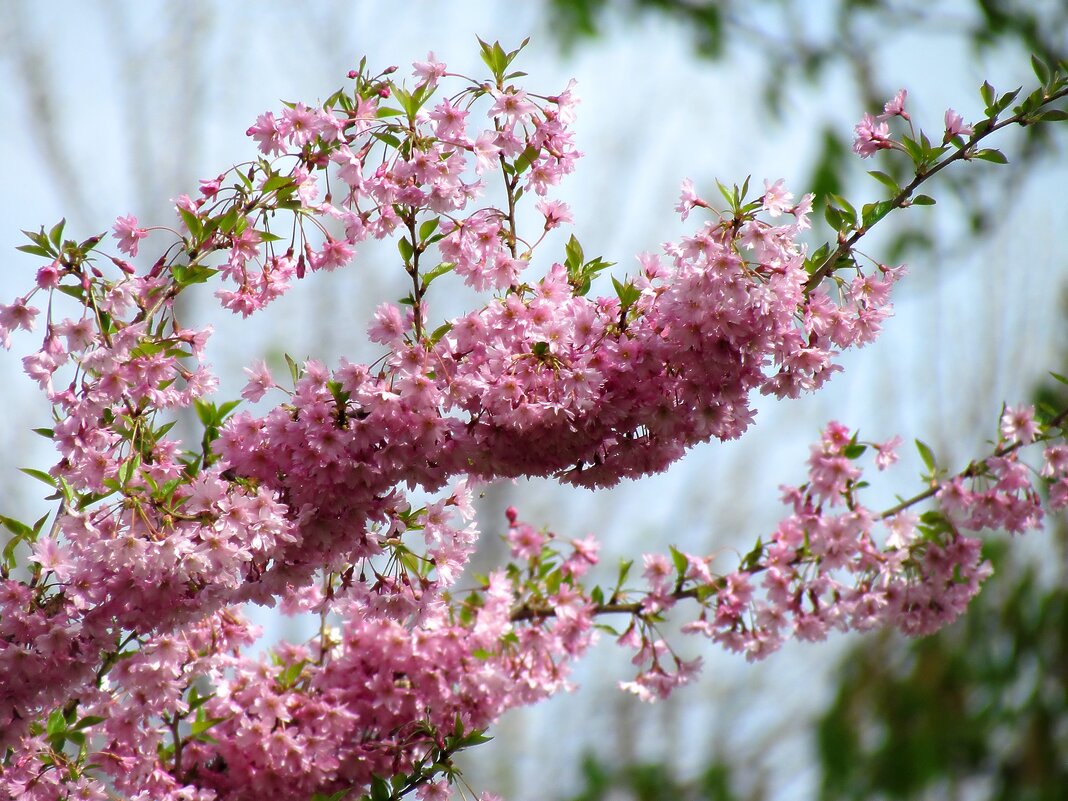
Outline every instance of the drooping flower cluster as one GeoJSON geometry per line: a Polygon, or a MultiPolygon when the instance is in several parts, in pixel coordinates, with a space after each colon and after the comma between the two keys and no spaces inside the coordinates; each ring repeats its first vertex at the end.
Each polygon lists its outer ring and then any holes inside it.
{"type": "MultiPolygon", "coordinates": [[[[455,584],[478,540],[471,518],[472,485],[500,477],[544,476],[595,488],[665,468],[696,443],[738,438],[751,424],[753,392],[789,399],[823,386],[842,350],[871,342],[890,311],[889,292],[903,270],[880,265],[814,282],[824,264],[801,244],[812,203],[771,182],[754,201],[736,187],[720,213],[686,181],[677,210],[709,213],[690,235],[640,259],[638,275],[614,282],[614,296],[591,295],[605,261],[587,258],[573,236],[561,260],[532,269],[546,233],[572,220],[569,209],[548,194],[575,166],[573,87],[546,97],[513,84],[512,53],[486,43],[487,82],[454,75],[431,56],[414,66],[414,88],[362,68],[320,108],[297,103],[259,117],[249,130],[263,157],[201,183],[199,195],[176,200],[181,240],[144,271],[113,254],[114,279],[98,267],[105,240],[65,241],[62,223],[22,249],[46,260],[30,293],[0,308],[0,339],[34,324],[34,294],[48,295],[44,342],[23,364],[53,405],[56,464],[34,475],[50,486],[60,509],[31,526],[3,518],[13,537],[0,568],[0,789],[21,799],[105,798],[105,787],[137,799],[299,799],[351,790],[381,798],[440,795],[455,752],[482,741],[481,731],[507,708],[540,700],[565,687],[568,665],[590,645],[596,615],[629,615],[618,640],[636,651],[637,678],[627,688],[655,698],[695,676],[699,661],[681,659],[656,631],[662,613],[680,601],[696,602],[698,617],[686,626],[754,659],[772,652],[786,636],[820,640],[829,630],[894,624],[913,634],[931,630],[959,613],[987,573],[976,542],[958,531],[996,525],[1022,530],[1039,524],[1042,507],[1015,450],[1056,433],[1023,408],[1006,410],[998,453],[957,477],[934,476],[942,511],[920,523],[903,508],[881,517],[858,501],[862,443],[835,423],[813,451],[808,482],[784,494],[792,514],[733,571],[714,575],[711,560],[674,552],[644,557],[645,588],[585,589],[584,578],[599,559],[592,537],[566,545],[508,513],[513,562],[465,593],[455,584]],[[393,236],[412,289],[403,303],[378,306],[367,335],[387,351],[376,364],[291,363],[292,389],[284,389],[262,362],[251,366],[243,398],[285,398],[260,417],[207,399],[217,382],[201,359],[209,332],[184,329],[175,317],[174,298],[194,285],[217,278],[221,305],[248,317],[311,273],[345,267],[361,240],[393,236]],[[282,645],[262,660],[243,655],[257,636],[236,607],[250,601],[320,615],[320,634],[307,644],[282,645]],[[446,321],[432,318],[431,284],[451,272],[491,297],[483,307],[446,321]],[[199,447],[186,448],[169,434],[176,411],[194,408],[205,430],[199,447]],[[525,192],[538,196],[539,230],[520,231],[515,210],[525,192]],[[75,300],[77,313],[61,316],[61,295],[75,300]]],[[[1056,506],[1068,502],[1068,450],[1051,443],[1043,472],[1056,506]]],[[[151,232],[128,215],[113,226],[115,248],[134,260],[151,232]]],[[[880,469],[894,461],[894,443],[873,444],[880,469]]],[[[883,148],[883,128],[870,120],[865,147],[883,148]]],[[[885,109],[906,119],[903,94],[885,109]]]]}

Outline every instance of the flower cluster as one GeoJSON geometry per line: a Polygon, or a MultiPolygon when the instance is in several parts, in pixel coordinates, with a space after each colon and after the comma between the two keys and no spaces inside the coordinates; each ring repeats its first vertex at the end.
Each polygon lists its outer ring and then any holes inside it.
{"type": "MultiPolygon", "coordinates": [[[[298,103],[261,115],[248,130],[262,156],[202,183],[198,195],[177,198],[177,240],[145,269],[106,252],[106,239],[65,240],[63,224],[33,234],[23,250],[45,261],[30,292],[0,309],[0,339],[34,327],[36,294],[48,297],[43,343],[22,362],[52,405],[56,462],[48,472],[28,471],[51,488],[59,509],[31,525],[0,518],[13,535],[0,564],[0,789],[18,799],[212,799],[337,797],[350,791],[392,801],[416,790],[425,798],[444,798],[454,753],[483,741],[482,731],[508,707],[536,702],[566,687],[569,664],[591,644],[598,615],[629,615],[617,638],[634,652],[639,676],[625,686],[645,698],[659,697],[696,675],[700,660],[681,659],[658,632],[663,613],[683,600],[697,605],[697,616],[684,627],[755,659],[772,652],[788,635],[812,641],[833,630],[888,625],[925,633],[958,615],[988,572],[975,540],[959,532],[997,525],[1021,531],[1041,522],[1039,495],[1017,453],[1024,444],[1048,442],[1043,473],[1054,507],[1068,504],[1068,449],[1057,439],[1060,421],[1038,421],[1028,408],[1006,409],[996,454],[955,477],[931,473],[940,509],[913,519],[909,503],[883,514],[862,506],[860,457],[870,445],[880,470],[894,461],[896,442],[865,444],[834,423],[811,453],[808,482],[784,493],[791,514],[730,573],[714,574],[710,557],[646,555],[643,588],[584,586],[599,551],[592,536],[566,544],[508,514],[512,562],[464,592],[456,584],[479,538],[472,521],[472,488],[497,477],[542,476],[593,488],[664,469],[696,443],[740,437],[752,423],[754,392],[786,399],[818,389],[835,373],[840,352],[872,341],[891,310],[888,294],[904,271],[825,249],[810,255],[802,241],[813,201],[770,181],[759,198],[725,186],[722,212],[685,181],[677,211],[703,213],[688,236],[638,260],[638,271],[603,297],[592,292],[607,264],[570,238],[563,257],[533,270],[547,233],[571,221],[570,210],[550,192],[575,166],[573,85],[551,96],[515,85],[514,52],[483,43],[488,80],[454,75],[432,56],[414,65],[413,86],[361,68],[319,108],[298,103]],[[222,306],[248,317],[314,271],[343,268],[366,238],[394,237],[411,290],[401,303],[378,306],[367,335],[387,351],[375,364],[290,362],[292,386],[284,388],[262,361],[247,369],[246,400],[282,399],[260,416],[208,400],[217,383],[202,357],[211,330],[187,330],[176,318],[175,298],[214,278],[222,306]],[[258,636],[238,610],[247,601],[320,615],[320,631],[309,643],[282,645],[261,659],[244,654],[258,636]],[[491,296],[480,309],[445,320],[432,317],[431,284],[450,273],[491,296]],[[170,434],[181,409],[194,409],[205,431],[191,448],[170,434]],[[542,217],[533,232],[520,230],[515,207],[529,193],[542,217]]],[[[116,251],[135,261],[153,231],[126,215],[112,231],[116,251]]],[[[881,123],[863,122],[866,149],[893,146],[881,123]]],[[[907,120],[903,92],[885,111],[907,120]]],[[[968,132],[947,115],[947,142],[968,132]]]]}

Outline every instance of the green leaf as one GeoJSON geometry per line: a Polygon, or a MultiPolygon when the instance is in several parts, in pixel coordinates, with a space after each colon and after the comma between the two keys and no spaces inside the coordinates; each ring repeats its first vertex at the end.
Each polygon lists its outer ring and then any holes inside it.
{"type": "Polygon", "coordinates": [[[994,108],[996,112],[1000,112],[1008,108],[1018,95],[1023,87],[1019,87],[1015,90],[1007,93],[1001,96],[997,101],[994,108]]]}
{"type": "Polygon", "coordinates": [[[31,527],[15,519],[0,515],[0,523],[18,537],[32,542],[36,534],[31,527]]]}
{"type": "Polygon", "coordinates": [[[237,207],[232,207],[222,216],[216,219],[216,223],[219,230],[225,234],[231,235],[240,218],[237,207]]]}
{"type": "Polygon", "coordinates": [[[837,208],[843,219],[850,223],[850,227],[855,226],[857,219],[856,209],[843,197],[837,194],[832,193],[827,195],[837,208]]]}
{"type": "Polygon", "coordinates": [[[286,667],[276,678],[280,687],[284,689],[288,689],[294,685],[302,675],[306,663],[305,660],[300,660],[286,667]]]}
{"type": "Polygon", "coordinates": [[[390,801],[392,794],[392,790],[387,781],[382,778],[377,776],[372,776],[371,791],[370,795],[371,801],[390,801]]]}
{"type": "Polygon", "coordinates": [[[480,44],[480,57],[484,63],[497,78],[498,68],[496,63],[495,54],[492,46],[485,42],[480,37],[476,37],[480,44]]]}
{"type": "Polygon", "coordinates": [[[735,187],[733,192],[727,188],[724,184],[717,179],[716,182],[718,190],[732,211],[736,211],[738,206],[737,187],[735,187]]]}
{"type": "Polygon", "coordinates": [[[936,201],[934,198],[924,194],[920,194],[912,198],[911,202],[913,205],[926,206],[935,205],[936,201]]]}
{"type": "Polygon", "coordinates": [[[1008,159],[1000,150],[994,149],[985,149],[977,152],[974,157],[986,161],[999,164],[1004,164],[1008,163],[1008,159]]]}
{"type": "Polygon", "coordinates": [[[207,282],[210,278],[217,274],[218,270],[198,264],[196,265],[172,265],[170,269],[172,275],[177,283],[183,287],[195,284],[207,282]]]}
{"type": "Polygon", "coordinates": [[[440,341],[440,339],[452,329],[452,322],[446,322],[434,330],[431,334],[429,340],[431,345],[435,344],[440,341]]]}
{"type": "Polygon", "coordinates": [[[688,568],[688,559],[684,554],[673,546],[669,546],[669,550],[680,581],[685,575],[688,568]]]}
{"type": "Polygon", "coordinates": [[[390,82],[390,86],[394,97],[400,104],[406,116],[411,120],[415,118],[422,104],[424,97],[423,87],[418,88],[412,92],[409,92],[402,87],[398,86],[394,83],[390,82]]]}
{"type": "Polygon", "coordinates": [[[925,465],[932,474],[936,472],[937,466],[934,454],[930,447],[921,440],[917,439],[915,441],[917,449],[925,465]]]}
{"type": "Polygon", "coordinates": [[[762,541],[759,537],[753,549],[743,557],[740,568],[745,571],[750,571],[755,570],[758,565],[763,554],[763,545],[762,541]]]}
{"type": "Polygon", "coordinates": [[[867,446],[859,444],[850,444],[843,449],[843,454],[847,459],[854,460],[858,458],[867,450],[867,446]]]}
{"type": "Polygon", "coordinates": [[[867,173],[889,188],[896,194],[901,190],[897,182],[891,176],[884,172],[877,170],[872,170],[867,173]]]}
{"type": "Polygon", "coordinates": [[[181,218],[185,224],[194,240],[200,241],[203,238],[204,230],[202,222],[196,215],[183,208],[179,208],[178,211],[181,218]]]}
{"type": "Polygon", "coordinates": [[[60,285],[57,290],[79,301],[83,301],[83,291],[80,284],[75,286],[60,285]]]}
{"type": "Polygon", "coordinates": [[[517,158],[513,166],[516,176],[527,170],[537,156],[539,151],[532,146],[528,146],[524,150],[517,158]]]}
{"type": "Polygon", "coordinates": [[[915,165],[920,165],[925,159],[925,151],[923,146],[908,136],[902,136],[901,143],[907,154],[915,165]]]}
{"type": "Polygon", "coordinates": [[[293,383],[296,384],[302,374],[300,369],[294,359],[288,354],[283,354],[286,363],[289,369],[293,383]]]}
{"type": "Polygon", "coordinates": [[[65,218],[59,221],[50,231],[48,237],[51,242],[58,248],[61,244],[63,231],[65,226],[65,218]]]}
{"type": "Polygon", "coordinates": [[[22,245],[16,247],[16,250],[30,254],[47,258],[53,258],[54,254],[48,250],[38,245],[22,245]]]}
{"type": "Polygon", "coordinates": [[[45,472],[31,468],[20,468],[20,471],[54,488],[57,487],[57,482],[56,478],[45,472]]]}
{"type": "Polygon", "coordinates": [[[991,116],[996,91],[992,85],[988,82],[985,81],[980,89],[981,99],[985,105],[987,114],[991,116]]]}
{"type": "Polygon", "coordinates": [[[418,230],[418,236],[419,240],[424,241],[430,237],[438,227],[440,222],[440,218],[435,217],[422,223],[418,230]]]}
{"type": "Polygon", "coordinates": [[[829,256],[831,251],[829,243],[824,243],[809,256],[806,260],[805,266],[808,273],[813,273],[822,266],[829,256]]]}
{"type": "Polygon", "coordinates": [[[483,730],[475,730],[462,737],[456,745],[456,750],[465,749],[486,743],[494,738],[485,734],[483,730]]]}
{"type": "Polygon", "coordinates": [[[1034,117],[1035,122],[1051,122],[1068,120],[1068,112],[1058,109],[1050,109],[1039,114],[1034,117]]]}
{"type": "Polygon", "coordinates": [[[1035,54],[1031,54],[1031,64],[1036,76],[1040,82],[1044,85],[1049,82],[1050,74],[1050,70],[1047,64],[1035,54]]]}
{"type": "Polygon", "coordinates": [[[628,575],[633,565],[633,560],[625,560],[621,562],[617,582],[617,590],[621,588],[625,582],[628,575]]]}
{"type": "Polygon", "coordinates": [[[219,407],[216,419],[216,423],[222,423],[229,414],[240,405],[241,401],[239,400],[232,400],[224,403],[219,407]]]}
{"type": "Polygon", "coordinates": [[[215,415],[215,405],[211,402],[195,398],[194,403],[195,410],[201,423],[205,426],[210,426],[215,415]]]}
{"type": "Polygon", "coordinates": [[[285,187],[291,187],[295,186],[293,178],[287,175],[273,174],[265,181],[261,187],[261,191],[266,192],[270,192],[281,189],[285,187]]]}
{"type": "Polygon", "coordinates": [[[43,248],[50,249],[51,245],[46,234],[45,236],[43,225],[38,233],[32,232],[23,229],[21,232],[34,243],[43,248]]]}
{"type": "Polygon", "coordinates": [[[124,485],[128,484],[133,478],[141,464],[141,459],[140,454],[135,453],[132,457],[123,463],[118,472],[119,481],[124,485]]]}
{"type": "Polygon", "coordinates": [[[442,262],[433,269],[423,275],[423,281],[424,288],[434,280],[440,276],[448,273],[455,269],[455,263],[447,262],[442,262]]]}
{"type": "Polygon", "coordinates": [[[62,708],[57,708],[48,717],[45,730],[47,735],[54,736],[67,730],[67,723],[62,708]]]}
{"type": "Polygon", "coordinates": [[[5,547],[2,554],[3,562],[9,569],[16,567],[17,563],[15,556],[15,550],[19,543],[23,542],[22,538],[16,536],[11,538],[5,547]]]}
{"type": "Polygon", "coordinates": [[[402,237],[398,242],[398,250],[405,264],[410,263],[414,253],[414,249],[412,244],[407,237],[402,237]]]}
{"type": "Polygon", "coordinates": [[[862,210],[862,227],[869,228],[874,225],[886,216],[894,208],[891,201],[888,200],[875,203],[866,204],[862,210]]]}
{"type": "Polygon", "coordinates": [[[573,270],[578,270],[583,263],[584,254],[581,246],[576,237],[572,234],[565,246],[566,259],[565,263],[568,268],[569,273],[573,270]]]}
{"type": "Polygon", "coordinates": [[[198,709],[195,720],[191,724],[191,736],[198,738],[213,727],[227,719],[225,718],[216,718],[207,716],[202,709],[198,709]]]}
{"type": "Polygon", "coordinates": [[[641,292],[630,280],[622,283],[613,276],[612,281],[621,305],[623,312],[628,309],[640,298],[641,292]]]}

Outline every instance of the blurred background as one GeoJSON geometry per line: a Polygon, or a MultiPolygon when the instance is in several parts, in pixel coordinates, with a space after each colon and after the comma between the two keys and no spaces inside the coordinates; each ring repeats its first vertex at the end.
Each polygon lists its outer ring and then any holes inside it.
{"type": "MultiPolygon", "coordinates": [[[[838,191],[858,205],[882,197],[864,169],[893,170],[892,158],[864,164],[849,152],[853,124],[905,86],[916,123],[938,133],[947,106],[972,119],[982,114],[978,86],[986,79],[1001,91],[1033,83],[1029,54],[1063,58],[1068,51],[1068,5],[1061,0],[810,0],[547,0],[543,2],[274,2],[6,0],[0,20],[0,144],[7,156],[0,202],[0,296],[7,302],[32,282],[34,259],[14,252],[24,230],[66,219],[72,237],[108,231],[117,215],[136,214],[143,224],[171,224],[171,199],[255,152],[244,132],[258,114],[288,100],[312,102],[331,94],[363,54],[373,68],[409,64],[432,51],[455,72],[482,74],[475,35],[511,47],[533,37],[518,63],[529,89],[553,95],[574,76],[582,99],[575,135],[585,158],[559,195],[571,205],[584,249],[633,270],[635,257],[687,231],[672,212],[684,177],[713,199],[716,178],[726,183],[783,179],[794,193],[838,191]]],[[[991,535],[990,554],[1000,569],[966,619],[943,634],[915,643],[887,634],[787,647],[757,667],[696,641],[682,644],[707,664],[700,682],[651,707],[617,690],[617,681],[631,677],[624,654],[606,640],[575,671],[576,691],[503,718],[491,743],[473,751],[465,774],[474,787],[520,801],[539,799],[1062,799],[1068,797],[1068,577],[1061,520],[1006,549],[1006,536],[991,535]]],[[[973,163],[934,182],[938,206],[896,214],[864,246],[874,258],[911,267],[895,298],[897,311],[878,343],[844,359],[846,371],[817,396],[788,403],[759,403],[758,425],[741,441],[698,448],[666,473],[595,494],[536,481],[490,486],[480,503],[481,567],[499,560],[505,506],[568,537],[598,534],[607,573],[618,556],[678,547],[694,553],[745,551],[782,516],[777,487],[802,480],[808,445],[828,419],[838,419],[873,440],[919,437],[933,445],[943,464],[963,466],[993,437],[1002,401],[1058,400],[1045,371],[1066,372],[1064,292],[1068,271],[1063,194],[1068,172],[1065,132],[1038,127],[1000,137],[1010,167],[973,163]]],[[[350,268],[303,283],[267,312],[240,326],[205,290],[183,309],[183,323],[215,326],[209,357],[222,380],[220,397],[236,397],[244,382],[242,368],[258,357],[376,358],[363,339],[369,313],[378,302],[404,294],[392,244],[365,247],[350,268]]],[[[14,468],[50,465],[50,453],[28,429],[47,423],[48,410],[20,368],[18,351],[32,340],[16,337],[14,351],[0,353],[4,408],[0,512],[20,519],[40,516],[37,485],[14,468]]],[[[919,459],[906,452],[899,467],[872,489],[872,506],[918,489],[919,459]]],[[[266,640],[300,636],[299,623],[256,614],[267,626],[266,640]]]]}

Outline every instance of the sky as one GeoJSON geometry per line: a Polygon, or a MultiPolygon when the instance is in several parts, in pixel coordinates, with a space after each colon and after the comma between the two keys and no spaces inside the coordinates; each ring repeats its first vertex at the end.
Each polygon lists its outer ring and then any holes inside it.
{"type": "MultiPolygon", "coordinates": [[[[571,204],[584,248],[630,270],[635,254],[656,249],[685,230],[673,212],[680,184],[687,176],[712,193],[715,181],[782,179],[798,194],[818,144],[817,121],[846,134],[864,111],[846,74],[832,74],[817,90],[789,89],[783,119],[771,121],[758,104],[764,62],[759,47],[738,48],[725,63],[696,61],[684,30],[661,20],[610,24],[605,38],[562,53],[538,2],[407,3],[401,16],[392,4],[325,2],[130,3],[14,1],[0,28],[0,145],[8,157],[0,203],[0,296],[9,300],[32,280],[33,260],[13,251],[25,230],[68,218],[68,231],[90,235],[110,228],[116,216],[134,213],[144,222],[169,223],[170,199],[254,152],[243,132],[256,116],[286,100],[325,98],[364,54],[372,65],[407,65],[432,51],[458,73],[479,71],[475,35],[513,46],[527,34],[534,38],[519,62],[532,85],[552,94],[574,77],[582,100],[575,136],[585,157],[561,196],[571,204]]],[[[1002,399],[1020,400],[1055,361],[1065,268],[1057,202],[1066,170],[1063,160],[1018,184],[1001,228],[979,248],[940,248],[913,266],[896,314],[879,343],[845,360],[847,370],[820,396],[789,404],[760,403],[757,428],[739,442],[698,449],[670,471],[596,496],[547,488],[543,482],[494,488],[484,506],[492,510],[521,499],[524,516],[572,537],[597,532],[610,555],[665,549],[669,542],[695,551],[747,547],[779,517],[778,485],[801,480],[808,446],[828,419],[837,418],[879,440],[897,433],[956,448],[965,461],[991,436],[1002,399]]],[[[668,758],[692,772],[715,746],[749,757],[763,749],[771,787],[807,795],[815,779],[807,757],[808,741],[789,726],[825,701],[836,645],[789,647],[757,669],[705,647],[706,676],[678,702],[649,708],[621,697],[613,684],[627,673],[623,654],[604,647],[577,672],[581,690],[505,719],[470,771],[483,786],[521,800],[575,787],[575,755],[581,748],[668,758]],[[795,691],[800,676],[811,682],[802,695],[795,691]]],[[[241,368],[260,356],[366,354],[366,315],[397,283],[386,253],[372,250],[319,286],[302,286],[264,318],[245,325],[216,309],[208,291],[191,312],[197,323],[216,326],[210,356],[231,396],[241,389],[241,368]]],[[[936,128],[947,105],[974,116],[983,78],[1007,87],[1029,79],[1027,62],[1013,55],[976,64],[958,43],[929,30],[881,42],[884,84],[909,87],[915,115],[936,128]]],[[[48,464],[48,454],[25,430],[48,419],[14,352],[0,355],[0,374],[5,380],[3,513],[37,509],[33,481],[17,479],[14,466],[48,464]]],[[[916,485],[918,459],[908,454],[899,473],[880,490],[887,498],[916,485]]],[[[928,212],[935,240],[955,225],[935,212],[928,212]]],[[[803,24],[819,27],[821,3],[814,3],[803,24]]],[[[872,196],[879,188],[870,181],[858,191],[872,196]]]]}

